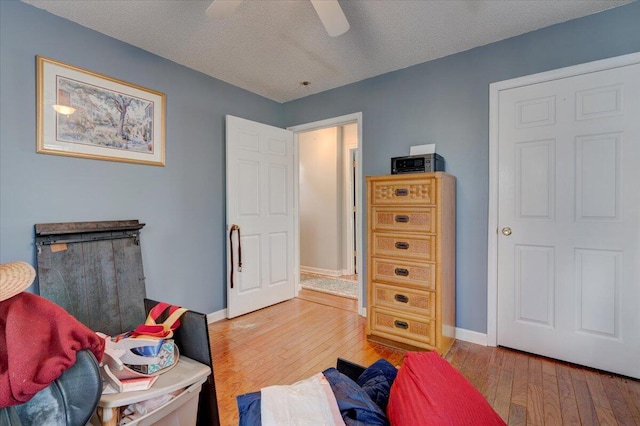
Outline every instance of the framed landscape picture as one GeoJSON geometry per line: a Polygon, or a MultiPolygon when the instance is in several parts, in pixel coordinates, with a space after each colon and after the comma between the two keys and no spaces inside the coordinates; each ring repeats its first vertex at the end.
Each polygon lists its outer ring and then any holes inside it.
{"type": "Polygon", "coordinates": [[[37,152],[40,153],[161,166],[165,166],[165,94],[80,68],[37,56],[37,152]]]}

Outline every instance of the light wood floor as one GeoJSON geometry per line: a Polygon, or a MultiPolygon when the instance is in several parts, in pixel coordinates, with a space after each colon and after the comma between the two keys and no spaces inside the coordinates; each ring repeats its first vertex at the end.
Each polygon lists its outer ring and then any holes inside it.
{"type": "Polygon", "coordinates": [[[359,300],[321,292],[303,288],[298,292],[298,298],[309,301],[346,310],[353,312],[358,312],[357,306],[359,300]]]}
{"type": "MultiPolygon", "coordinates": [[[[258,390],[262,387],[277,384],[290,384],[335,365],[336,357],[342,357],[363,365],[368,365],[380,358],[385,358],[395,365],[401,365],[404,352],[368,342],[365,337],[365,319],[353,312],[299,299],[295,299],[231,320],[218,321],[209,326],[221,424],[225,426],[238,425],[238,415],[235,398],[239,394],[258,390]]],[[[490,348],[457,341],[446,358],[479,389],[498,413],[511,425],[640,425],[640,382],[502,348],[490,348]]]]}

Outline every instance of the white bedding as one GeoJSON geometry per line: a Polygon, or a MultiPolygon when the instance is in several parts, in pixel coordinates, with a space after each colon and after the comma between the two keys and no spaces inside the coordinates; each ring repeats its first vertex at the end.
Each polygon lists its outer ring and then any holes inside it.
{"type": "Polygon", "coordinates": [[[292,385],[280,386],[272,386],[261,389],[261,413],[263,426],[344,426],[345,424],[342,419],[336,400],[330,385],[322,372],[292,385]]]}

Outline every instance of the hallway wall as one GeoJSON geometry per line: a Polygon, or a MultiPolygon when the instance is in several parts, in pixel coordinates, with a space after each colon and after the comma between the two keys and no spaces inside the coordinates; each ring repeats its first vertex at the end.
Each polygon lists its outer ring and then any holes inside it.
{"type": "Polygon", "coordinates": [[[341,127],[334,127],[299,134],[300,177],[299,182],[300,256],[300,265],[302,269],[329,274],[340,274],[344,267],[342,235],[343,214],[342,149],[341,127]]]}

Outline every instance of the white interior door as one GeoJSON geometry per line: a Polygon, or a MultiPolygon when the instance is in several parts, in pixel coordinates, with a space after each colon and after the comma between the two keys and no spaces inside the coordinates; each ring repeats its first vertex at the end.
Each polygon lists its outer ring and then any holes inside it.
{"type": "Polygon", "coordinates": [[[293,179],[293,132],[232,116],[226,115],[226,150],[227,250],[228,256],[233,249],[233,266],[228,260],[227,273],[227,317],[231,318],[293,298],[295,294],[293,179]],[[232,225],[239,226],[241,238],[238,245],[238,234],[233,232],[231,243],[229,237],[232,225]],[[238,266],[240,253],[243,267],[238,266]]]}
{"type": "Polygon", "coordinates": [[[501,345],[625,375],[640,379],[640,224],[640,64],[636,64],[504,90],[499,93],[498,156],[498,288],[497,343],[501,345]]]}

